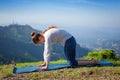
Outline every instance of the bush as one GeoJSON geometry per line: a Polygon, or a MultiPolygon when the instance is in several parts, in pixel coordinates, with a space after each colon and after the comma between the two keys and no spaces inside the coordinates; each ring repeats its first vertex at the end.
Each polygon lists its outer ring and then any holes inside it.
{"type": "Polygon", "coordinates": [[[101,51],[97,51],[89,52],[87,56],[83,57],[86,59],[95,58],[93,59],[100,60],[115,60],[116,59],[115,54],[116,53],[112,50],[99,50],[101,51]]]}

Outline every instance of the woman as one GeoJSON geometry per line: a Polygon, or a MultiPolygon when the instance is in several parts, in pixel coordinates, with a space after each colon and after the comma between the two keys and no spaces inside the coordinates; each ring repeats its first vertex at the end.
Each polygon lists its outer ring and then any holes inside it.
{"type": "Polygon", "coordinates": [[[77,60],[75,59],[76,51],[76,41],[74,37],[69,33],[64,30],[62,30],[55,26],[51,26],[43,32],[39,34],[40,33],[33,32],[32,35],[32,41],[36,44],[40,44],[44,43],[44,51],[43,56],[44,54],[44,60],[43,64],[39,65],[42,66],[46,66],[42,68],[39,69],[44,70],[48,69],[49,64],[50,60],[51,50],[52,44],[59,41],[60,42],[61,42],[64,47],[64,49],[65,55],[67,59],[70,63],[71,67],[74,67],[80,65],[85,65],[92,64],[96,65],[94,64],[99,64],[98,62],[93,59],[91,60],[77,60]]]}

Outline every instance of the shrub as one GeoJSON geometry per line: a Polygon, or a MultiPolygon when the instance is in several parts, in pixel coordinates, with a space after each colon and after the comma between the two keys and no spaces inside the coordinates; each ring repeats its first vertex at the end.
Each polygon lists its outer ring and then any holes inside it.
{"type": "Polygon", "coordinates": [[[99,50],[101,51],[97,51],[89,52],[87,56],[83,57],[86,59],[95,58],[93,59],[100,60],[115,60],[116,59],[115,54],[116,53],[112,50],[99,50]]]}

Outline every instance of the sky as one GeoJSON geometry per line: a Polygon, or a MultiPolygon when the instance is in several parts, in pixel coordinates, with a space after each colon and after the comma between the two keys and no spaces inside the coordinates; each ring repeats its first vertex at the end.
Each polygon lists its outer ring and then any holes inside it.
{"type": "Polygon", "coordinates": [[[77,30],[84,27],[85,28],[89,28],[108,27],[120,27],[120,0],[0,0],[0,25],[8,25],[13,23],[22,24],[24,25],[25,24],[31,25],[33,28],[41,30],[41,29],[45,29],[47,26],[54,25],[59,26],[66,29],[75,30],[75,29],[77,30]]]}

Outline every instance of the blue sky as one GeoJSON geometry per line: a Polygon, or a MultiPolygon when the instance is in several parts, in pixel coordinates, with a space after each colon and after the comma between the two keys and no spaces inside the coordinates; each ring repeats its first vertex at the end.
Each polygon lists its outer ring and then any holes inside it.
{"type": "Polygon", "coordinates": [[[74,28],[79,29],[77,28],[87,27],[85,28],[92,27],[109,27],[120,27],[120,0],[0,0],[0,25],[7,25],[13,23],[24,24],[28,24],[32,26],[37,29],[43,29],[48,26],[51,25],[55,25],[60,26],[67,29],[68,28],[72,30],[74,28]]]}

